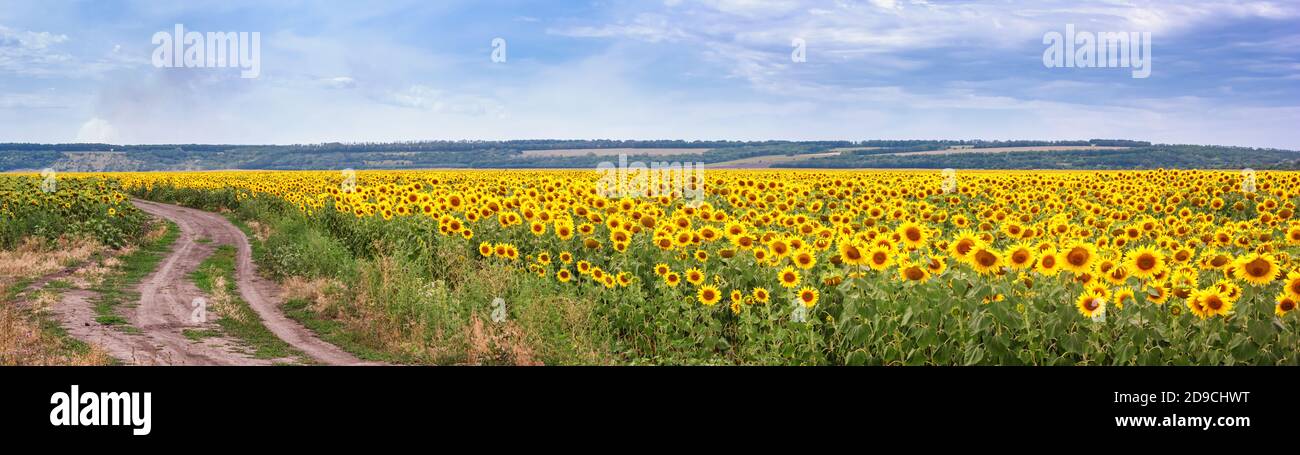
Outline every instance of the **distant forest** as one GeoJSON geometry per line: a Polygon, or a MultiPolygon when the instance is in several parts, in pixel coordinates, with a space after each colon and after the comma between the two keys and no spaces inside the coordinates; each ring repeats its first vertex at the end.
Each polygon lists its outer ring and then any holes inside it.
{"type": "Polygon", "coordinates": [[[1122,149],[999,152],[991,153],[963,153],[916,155],[843,154],[839,156],[813,159],[775,165],[781,167],[826,168],[928,168],[995,169],[1152,169],[1156,168],[1201,169],[1300,169],[1300,152],[1287,150],[1237,147],[1190,145],[1149,145],[1122,149]]]}
{"type": "Polygon", "coordinates": [[[596,155],[602,149],[709,149],[703,153],[680,153],[630,154],[629,161],[667,161],[717,163],[764,156],[822,154],[834,151],[840,154],[774,163],[774,167],[824,168],[950,168],[983,169],[1088,169],[1217,168],[1300,169],[1300,151],[1220,146],[1152,144],[1148,142],[1116,139],[1096,139],[1073,141],[893,140],[837,141],[693,141],[671,140],[551,140],[395,142],[387,143],[335,143],[288,145],[224,145],[200,144],[149,145],[0,143],[0,171],[52,169],[64,171],[140,171],[165,170],[260,169],[288,170],[301,169],[534,168],[589,168],[618,157],[596,155]],[[944,150],[957,146],[979,148],[1088,145],[1128,147],[1124,149],[933,154],[900,156],[895,153],[944,150]],[[580,156],[552,156],[524,155],[526,150],[591,149],[594,153],[580,156]]]}

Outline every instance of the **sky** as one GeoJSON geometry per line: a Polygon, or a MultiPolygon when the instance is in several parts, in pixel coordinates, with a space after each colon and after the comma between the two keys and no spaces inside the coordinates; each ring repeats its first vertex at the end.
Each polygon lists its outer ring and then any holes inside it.
{"type": "Polygon", "coordinates": [[[0,1],[0,142],[61,142],[274,144],[424,140],[580,139],[795,140],[935,139],[1038,140],[1107,138],[1300,149],[1300,2],[1199,0],[1103,1],[780,0],[420,1],[0,1]],[[1150,33],[1150,77],[1135,78],[1133,68],[1051,67],[1044,64],[1047,33],[1065,33],[1068,25],[1081,32],[1150,33]],[[258,77],[243,77],[240,68],[157,66],[155,34],[171,34],[178,23],[193,32],[258,32],[258,77]]]}

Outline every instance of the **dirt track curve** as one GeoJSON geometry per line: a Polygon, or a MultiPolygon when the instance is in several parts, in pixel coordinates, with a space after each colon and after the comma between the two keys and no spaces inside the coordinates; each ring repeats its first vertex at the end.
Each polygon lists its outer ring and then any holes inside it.
{"type": "Polygon", "coordinates": [[[279,311],[276,284],[258,276],[251,256],[251,247],[244,233],[219,214],[142,200],[132,200],[142,211],[175,222],[181,231],[171,251],[139,286],[140,300],[133,308],[124,305],[117,310],[139,333],[132,333],[96,323],[92,300],[94,296],[83,291],[66,293],[56,308],[71,335],[101,346],[113,356],[131,364],[206,365],[257,365],[288,361],[292,359],[255,359],[234,340],[223,337],[211,337],[196,341],[184,336],[184,329],[216,328],[215,323],[197,324],[190,322],[193,298],[205,296],[188,277],[219,245],[233,245],[236,249],[236,284],[240,294],[270,332],[318,363],[332,365],[368,364],[349,353],[321,340],[308,330],[279,311]]]}

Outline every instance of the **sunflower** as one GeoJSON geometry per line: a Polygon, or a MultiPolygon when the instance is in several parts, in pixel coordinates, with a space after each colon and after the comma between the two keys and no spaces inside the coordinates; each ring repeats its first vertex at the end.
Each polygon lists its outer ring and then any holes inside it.
{"type": "Polygon", "coordinates": [[[1031,248],[1026,243],[1019,243],[1013,247],[1006,256],[1007,263],[1012,268],[1018,270],[1023,270],[1033,265],[1035,257],[1031,248]]]}
{"type": "Polygon", "coordinates": [[[812,268],[817,263],[816,257],[809,251],[805,250],[801,250],[792,255],[792,261],[796,267],[805,270],[812,268]]]}
{"type": "Polygon", "coordinates": [[[1062,254],[1062,267],[1077,274],[1087,273],[1097,256],[1096,247],[1091,244],[1083,242],[1075,242],[1068,247],[1062,254]]]}
{"type": "Polygon", "coordinates": [[[1002,259],[997,251],[983,245],[979,245],[970,255],[969,260],[971,266],[980,274],[989,274],[997,270],[1001,264],[1002,259]]]}
{"type": "Polygon", "coordinates": [[[1093,318],[1104,312],[1106,303],[1104,296],[1089,292],[1084,292],[1076,300],[1076,306],[1081,315],[1088,318],[1093,318]]]}
{"type": "Polygon", "coordinates": [[[1115,285],[1120,285],[1125,283],[1130,274],[1129,266],[1125,265],[1115,265],[1110,268],[1109,272],[1105,273],[1103,276],[1107,281],[1115,285]]]}
{"type": "Polygon", "coordinates": [[[873,247],[868,253],[867,258],[867,264],[874,270],[880,271],[889,267],[893,262],[892,252],[891,250],[881,246],[873,247]]]}
{"type": "Polygon", "coordinates": [[[1218,292],[1226,298],[1235,302],[1237,300],[1242,296],[1242,288],[1232,281],[1228,279],[1223,279],[1216,283],[1214,287],[1218,290],[1218,292]]]}
{"type": "Polygon", "coordinates": [[[654,270],[655,274],[662,277],[671,271],[671,268],[667,264],[663,263],[659,263],[655,265],[654,270]]]}
{"type": "Polygon", "coordinates": [[[838,247],[838,252],[841,259],[844,263],[853,266],[865,265],[867,262],[866,256],[862,250],[850,240],[844,239],[839,242],[838,247]]]}
{"type": "Polygon", "coordinates": [[[1146,300],[1157,305],[1163,305],[1168,299],[1171,292],[1168,283],[1158,283],[1157,285],[1147,288],[1146,296],[1146,300]]]}
{"type": "Polygon", "coordinates": [[[1272,281],[1279,273],[1279,269],[1272,257],[1268,254],[1252,253],[1237,260],[1234,264],[1234,273],[1237,278],[1254,285],[1265,285],[1272,281]]]}
{"type": "Polygon", "coordinates": [[[950,254],[955,258],[961,261],[965,261],[969,259],[969,255],[979,246],[983,244],[983,241],[969,230],[962,230],[953,240],[950,246],[950,254]]]}
{"type": "Polygon", "coordinates": [[[943,256],[931,256],[926,264],[926,268],[931,276],[935,276],[942,275],[947,268],[947,258],[943,256]]]}
{"type": "Polygon", "coordinates": [[[1286,234],[1286,240],[1288,244],[1293,245],[1300,245],[1300,226],[1292,226],[1287,229],[1286,234]]]}
{"type": "Polygon", "coordinates": [[[1232,310],[1234,305],[1232,300],[1221,294],[1216,287],[1213,287],[1195,292],[1188,300],[1188,306],[1197,316],[1203,319],[1215,316],[1227,316],[1232,310]]]}
{"type": "Polygon", "coordinates": [[[904,281],[911,281],[923,283],[930,279],[930,272],[925,267],[910,263],[900,266],[899,271],[900,279],[904,281]]]}
{"type": "Polygon", "coordinates": [[[1165,258],[1162,252],[1148,246],[1144,246],[1133,250],[1128,251],[1125,257],[1126,264],[1132,275],[1138,278],[1145,279],[1159,274],[1163,272],[1165,268],[1165,258]]]}
{"type": "Polygon", "coordinates": [[[1132,289],[1125,287],[1115,291],[1112,296],[1112,300],[1116,309],[1122,310],[1125,304],[1134,302],[1135,296],[1132,289]]]}
{"type": "Polygon", "coordinates": [[[1287,274],[1285,279],[1286,283],[1283,290],[1285,294],[1289,296],[1296,301],[1300,301],[1300,271],[1292,271],[1287,274]]]}
{"type": "Polygon", "coordinates": [[[705,277],[704,273],[700,270],[696,268],[688,268],[685,272],[685,276],[687,281],[693,285],[699,285],[704,281],[705,277]]]}
{"type": "Polygon", "coordinates": [[[695,252],[694,255],[695,259],[700,262],[707,262],[709,256],[706,250],[700,249],[695,252]]]}
{"type": "Polygon", "coordinates": [[[567,269],[561,269],[556,273],[557,280],[563,283],[569,282],[572,278],[571,272],[567,269]]]}
{"type": "Polygon", "coordinates": [[[904,245],[910,249],[915,249],[921,247],[924,243],[926,239],[926,233],[923,227],[916,223],[912,222],[904,222],[897,227],[896,232],[899,237],[902,241],[904,245]]]}
{"type": "Polygon", "coordinates": [[[1227,268],[1232,266],[1232,261],[1229,256],[1216,250],[1207,250],[1202,253],[1200,266],[1202,269],[1209,270],[1217,269],[1224,270],[1227,268]]]}
{"type": "Polygon", "coordinates": [[[752,295],[755,302],[762,303],[768,303],[770,298],[770,294],[766,288],[759,287],[752,290],[752,295]]]}
{"type": "Polygon", "coordinates": [[[1048,249],[1039,253],[1039,257],[1034,267],[1035,271],[1044,276],[1055,276],[1061,271],[1058,253],[1053,249],[1048,249]]]}
{"type": "Polygon", "coordinates": [[[675,272],[670,272],[663,276],[663,278],[666,284],[671,287],[676,287],[681,281],[681,277],[675,272]]]}
{"type": "Polygon", "coordinates": [[[479,254],[484,257],[491,257],[494,252],[494,248],[490,243],[485,241],[486,242],[481,242],[478,248],[479,254]]]}
{"type": "Polygon", "coordinates": [[[711,285],[702,285],[697,292],[697,300],[702,304],[706,306],[711,306],[717,303],[721,299],[722,295],[718,288],[711,285]]]}
{"type": "Polygon", "coordinates": [[[819,299],[819,293],[817,289],[810,287],[805,287],[799,290],[798,297],[799,301],[807,308],[811,308],[815,306],[819,299]]]}
{"type": "Polygon", "coordinates": [[[788,266],[781,270],[778,276],[781,286],[787,288],[795,288],[800,282],[800,274],[792,267],[788,266]]]}
{"type": "Polygon", "coordinates": [[[1300,300],[1292,296],[1288,293],[1285,292],[1278,295],[1276,299],[1275,312],[1275,316],[1282,317],[1295,310],[1297,306],[1297,300],[1300,300]]]}

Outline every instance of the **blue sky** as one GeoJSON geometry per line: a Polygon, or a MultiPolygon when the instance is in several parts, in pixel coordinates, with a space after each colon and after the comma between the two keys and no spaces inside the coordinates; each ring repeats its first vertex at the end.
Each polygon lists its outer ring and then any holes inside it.
{"type": "Polygon", "coordinates": [[[1054,1],[827,0],[453,1],[338,2],[293,1],[81,2],[0,0],[0,142],[225,143],[294,143],[444,139],[587,138],[650,139],[1068,139],[1111,138],[1300,149],[1300,1],[1054,1]],[[1149,32],[1152,37],[1151,77],[1134,79],[1129,68],[1047,68],[1042,62],[1045,32],[1064,32],[1067,23],[1092,32],[1149,32]],[[260,77],[243,79],[236,68],[155,68],[153,35],[179,24],[195,32],[261,32],[260,77]],[[492,39],[506,39],[506,62],[492,62],[492,39]],[[791,61],[794,38],[806,42],[806,62],[791,61]]]}

